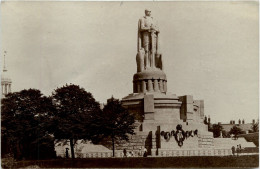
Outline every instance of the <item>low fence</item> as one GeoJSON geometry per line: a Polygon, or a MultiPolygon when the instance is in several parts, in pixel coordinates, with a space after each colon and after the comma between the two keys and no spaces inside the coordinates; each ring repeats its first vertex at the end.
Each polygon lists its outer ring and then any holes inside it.
{"type": "MultiPolygon", "coordinates": [[[[169,157],[194,156],[229,156],[233,155],[231,149],[206,149],[186,150],[167,150],[159,149],[156,156],[152,156],[155,157],[169,157]]],[[[109,158],[113,157],[113,152],[89,152],[87,153],[75,153],[75,157],[78,158],[109,158]]],[[[258,148],[246,148],[238,152],[236,150],[235,153],[236,154],[238,153],[242,155],[258,154],[258,148]]],[[[116,151],[115,152],[115,157],[119,158],[124,157],[123,151],[119,150],[118,150],[116,151]]],[[[133,151],[133,157],[143,157],[138,154],[138,151],[133,151]]],[[[64,158],[66,157],[63,155],[59,155],[64,158]]],[[[142,150],[141,154],[145,153],[142,150]]]]}
{"type": "MultiPolygon", "coordinates": [[[[82,158],[104,158],[113,157],[113,152],[94,152],[90,153],[86,153],[82,155],[85,156],[82,158]]],[[[122,157],[124,156],[123,152],[115,152],[115,157],[122,157]]]]}
{"type": "MultiPolygon", "coordinates": [[[[228,156],[232,155],[232,153],[231,149],[205,149],[199,150],[201,149],[195,150],[160,150],[159,148],[157,155],[154,157],[170,157],[189,156],[228,156]]],[[[75,156],[77,158],[108,158],[113,157],[113,153],[111,152],[90,152],[86,153],[76,153],[75,156]]],[[[124,157],[123,151],[115,151],[115,157],[124,157]]],[[[137,152],[133,151],[134,156],[132,157],[140,157],[137,152]]],[[[143,152],[142,153],[143,155],[143,152]]]]}
{"type": "Polygon", "coordinates": [[[172,157],[179,156],[227,156],[232,155],[232,153],[231,149],[205,149],[199,150],[199,149],[197,150],[159,150],[158,155],[158,156],[163,157],[169,157],[174,156],[172,157]]]}
{"type": "Polygon", "coordinates": [[[244,147],[246,148],[242,149],[242,153],[258,153],[259,152],[259,148],[257,147],[244,147]]]}

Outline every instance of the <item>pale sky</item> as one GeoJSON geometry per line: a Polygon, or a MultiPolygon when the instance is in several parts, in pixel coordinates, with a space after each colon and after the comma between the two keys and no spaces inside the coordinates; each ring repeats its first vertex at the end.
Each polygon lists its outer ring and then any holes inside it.
{"type": "Polygon", "coordinates": [[[159,22],[161,41],[161,49],[164,60],[164,66],[168,81],[168,91],[178,95],[193,95],[194,99],[204,99],[205,114],[210,116],[213,122],[227,122],[231,120],[245,119],[246,123],[258,118],[259,98],[258,86],[259,78],[258,60],[259,52],[258,2],[199,2],[179,1],[177,2],[2,2],[1,7],[1,61],[3,61],[3,50],[7,51],[6,61],[8,72],[13,82],[12,91],[19,91],[23,89],[34,88],[39,89],[46,95],[50,95],[54,89],[68,83],[78,84],[93,94],[96,100],[103,103],[112,96],[120,99],[132,92],[132,79],[136,69],[137,23],[139,18],[144,16],[144,9],[149,7],[152,11],[152,16],[159,22]]]}

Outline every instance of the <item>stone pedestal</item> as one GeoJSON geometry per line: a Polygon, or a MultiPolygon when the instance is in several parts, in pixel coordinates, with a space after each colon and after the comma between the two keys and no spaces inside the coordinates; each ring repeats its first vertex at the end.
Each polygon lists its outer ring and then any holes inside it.
{"type": "Polygon", "coordinates": [[[131,94],[126,97],[122,99],[122,105],[130,111],[128,112],[135,114],[139,125],[135,131],[137,135],[141,135],[145,133],[152,133],[152,136],[147,137],[145,144],[143,144],[151,155],[157,155],[160,149],[166,150],[193,149],[208,148],[212,148],[213,144],[213,134],[207,131],[207,125],[203,124],[203,120],[204,114],[202,117],[201,113],[204,113],[201,103],[204,101],[199,101],[193,100],[193,96],[182,96],[178,97],[174,94],[166,92],[154,91],[150,93],[148,88],[146,92],[136,93],[131,94]],[[180,147],[177,142],[174,136],[171,136],[167,141],[162,134],[161,136],[161,132],[170,132],[174,129],[176,132],[176,126],[181,123],[183,131],[191,131],[198,130],[197,135],[191,136],[185,139],[182,146],[180,147]]]}
{"type": "Polygon", "coordinates": [[[138,93],[155,92],[167,92],[167,81],[165,73],[162,70],[154,68],[151,68],[135,74],[134,73],[133,82],[133,93],[138,93]]]}

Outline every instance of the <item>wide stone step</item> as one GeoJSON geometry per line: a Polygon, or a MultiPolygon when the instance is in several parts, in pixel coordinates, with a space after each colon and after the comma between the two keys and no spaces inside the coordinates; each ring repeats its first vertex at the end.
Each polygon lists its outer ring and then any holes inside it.
{"type": "Polygon", "coordinates": [[[230,138],[214,138],[214,146],[217,148],[231,148],[233,146],[237,147],[237,145],[241,144],[241,146],[242,148],[247,147],[256,147],[254,143],[252,142],[248,142],[243,138],[239,138],[236,140],[234,140],[230,138]]]}

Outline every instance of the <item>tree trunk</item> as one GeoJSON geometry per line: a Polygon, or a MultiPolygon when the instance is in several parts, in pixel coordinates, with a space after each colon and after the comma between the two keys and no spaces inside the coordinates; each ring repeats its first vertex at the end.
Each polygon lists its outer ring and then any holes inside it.
{"type": "Polygon", "coordinates": [[[20,160],[24,158],[24,152],[23,154],[24,150],[23,152],[24,148],[23,150],[24,147],[20,144],[22,143],[17,143],[17,148],[16,146],[17,150],[17,154],[18,160],[20,160]]]}
{"type": "Polygon", "coordinates": [[[114,138],[112,136],[112,140],[113,152],[113,158],[115,155],[115,151],[114,142],[114,138]]]}
{"type": "Polygon", "coordinates": [[[73,160],[75,157],[74,152],[74,148],[73,139],[70,139],[70,143],[71,151],[71,156],[73,160]]]}

